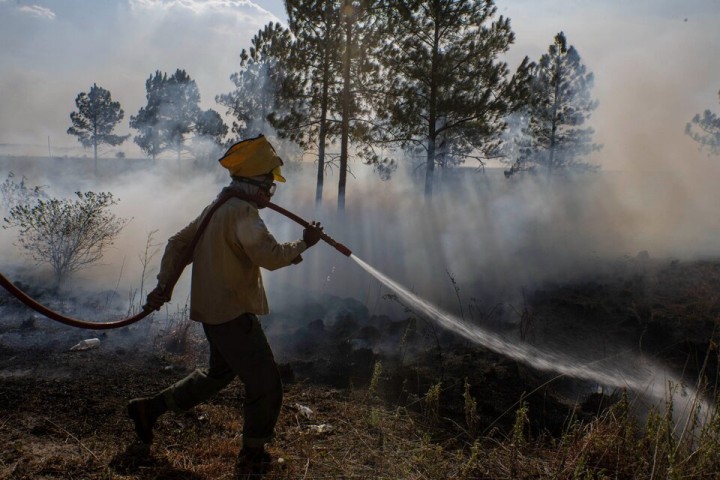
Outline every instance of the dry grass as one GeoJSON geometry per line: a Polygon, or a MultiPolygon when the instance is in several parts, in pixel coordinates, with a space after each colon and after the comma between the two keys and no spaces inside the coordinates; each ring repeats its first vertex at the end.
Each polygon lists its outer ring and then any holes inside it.
{"type": "MultiPolygon", "coordinates": [[[[411,336],[404,332],[397,357],[369,364],[367,387],[333,388],[307,380],[288,384],[276,436],[268,450],[284,460],[265,478],[276,479],[370,478],[375,479],[720,479],[720,417],[715,413],[704,424],[694,415],[682,419],[672,398],[644,416],[638,415],[641,406],[631,393],[602,396],[603,408],[593,409],[595,416],[580,415],[577,406],[568,405],[561,431],[545,431],[539,393],[523,395],[523,389],[535,393],[524,367],[479,353],[448,349],[442,356],[442,368],[428,368],[427,356],[404,354],[411,336]],[[466,357],[466,365],[452,363],[466,357]],[[491,402],[502,396],[503,405],[491,402]]],[[[201,340],[180,321],[157,337],[145,335],[154,350],[148,354],[143,346],[70,353],[63,348],[14,349],[0,347],[0,479],[231,479],[241,442],[242,420],[240,409],[242,390],[235,382],[210,402],[181,415],[163,415],[156,429],[156,442],[148,449],[137,444],[131,423],[124,415],[128,398],[159,390],[205,361],[201,340]]],[[[574,318],[594,319],[601,313],[616,317],[628,311],[619,299],[626,288],[642,292],[644,304],[628,294],[628,302],[648,306],[650,314],[637,317],[649,326],[662,321],[688,328],[696,346],[710,345],[697,368],[711,398],[716,396],[710,385],[717,384],[718,349],[700,327],[717,319],[719,303],[706,287],[720,278],[720,264],[699,266],[694,272],[661,272],[643,287],[618,282],[616,289],[594,286],[561,292],[560,301],[549,293],[531,306],[545,317],[568,310],[574,318]]]]}
{"type": "MultiPolygon", "coordinates": [[[[470,430],[430,409],[424,412],[389,406],[363,390],[340,390],[307,384],[294,384],[287,389],[276,438],[268,450],[284,460],[265,478],[280,479],[357,478],[419,479],[470,478],[506,479],[537,478],[686,478],[711,479],[720,476],[720,420],[716,414],[701,428],[680,434],[671,418],[672,404],[649,416],[643,425],[632,415],[627,395],[589,423],[569,420],[567,430],[560,438],[528,435],[528,406],[520,401],[512,431],[494,430],[482,436],[472,437],[470,430]],[[312,409],[309,417],[298,405],[312,409]]],[[[199,406],[184,415],[165,415],[158,424],[155,443],[148,449],[136,444],[129,420],[124,417],[125,386],[136,388],[153,363],[149,362],[106,376],[97,373],[91,378],[96,388],[87,388],[86,380],[41,381],[23,378],[3,379],[0,439],[5,446],[0,455],[0,479],[147,479],[151,478],[204,479],[233,479],[235,458],[241,446],[242,421],[237,405],[242,395],[236,383],[211,403],[199,406]]]]}

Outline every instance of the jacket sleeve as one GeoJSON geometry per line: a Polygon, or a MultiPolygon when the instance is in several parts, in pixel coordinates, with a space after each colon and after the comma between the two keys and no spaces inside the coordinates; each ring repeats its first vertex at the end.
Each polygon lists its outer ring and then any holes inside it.
{"type": "Polygon", "coordinates": [[[299,255],[307,249],[306,243],[302,240],[284,243],[279,243],[269,231],[255,208],[249,208],[247,214],[237,221],[235,231],[237,238],[245,252],[254,264],[268,270],[273,270],[296,263],[303,259],[299,255]]]}
{"type": "Polygon", "coordinates": [[[173,236],[169,238],[161,262],[160,271],[157,276],[159,286],[161,286],[169,298],[172,294],[173,285],[169,285],[172,279],[176,279],[181,274],[185,267],[192,262],[192,255],[187,261],[183,261],[183,257],[197,230],[203,215],[201,215],[173,236]]]}

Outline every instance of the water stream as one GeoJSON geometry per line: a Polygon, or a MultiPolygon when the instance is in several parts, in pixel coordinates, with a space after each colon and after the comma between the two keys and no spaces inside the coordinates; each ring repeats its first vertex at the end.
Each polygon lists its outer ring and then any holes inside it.
{"type": "Polygon", "coordinates": [[[364,270],[394,292],[404,304],[437,324],[497,353],[543,371],[554,372],[571,377],[593,381],[605,387],[627,388],[638,393],[644,393],[660,401],[668,399],[668,382],[675,386],[683,385],[678,391],[681,396],[686,398],[684,402],[675,395],[677,412],[685,402],[689,408],[693,402],[700,401],[702,405],[702,412],[709,413],[708,405],[702,401],[692,387],[684,386],[683,382],[665,369],[643,357],[629,354],[620,361],[616,358],[604,359],[587,363],[561,353],[545,351],[525,343],[515,343],[479,326],[470,324],[441,310],[416,295],[400,284],[385,275],[353,254],[351,258],[364,270]]]}

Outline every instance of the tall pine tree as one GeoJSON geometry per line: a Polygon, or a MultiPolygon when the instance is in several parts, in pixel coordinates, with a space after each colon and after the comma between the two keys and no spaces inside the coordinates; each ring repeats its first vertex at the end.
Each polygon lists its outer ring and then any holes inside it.
{"type": "MultiPolygon", "coordinates": [[[[512,108],[515,89],[506,63],[500,59],[515,39],[508,20],[500,15],[496,20],[496,8],[492,0],[399,0],[386,3],[387,38],[377,56],[383,68],[383,76],[386,82],[385,94],[378,97],[377,109],[383,124],[385,138],[408,151],[423,154],[426,168],[425,195],[432,195],[435,168],[473,158],[484,164],[486,159],[498,155],[502,133],[505,128],[504,115],[512,108]]],[[[518,69],[518,75],[528,68],[528,63],[526,58],[518,69]]]]}
{"type": "Polygon", "coordinates": [[[568,46],[564,33],[560,32],[555,36],[553,44],[549,46],[548,50],[533,67],[531,74],[531,92],[528,112],[528,125],[522,141],[523,145],[520,163],[527,167],[537,166],[545,169],[548,174],[558,170],[565,170],[571,168],[594,168],[584,158],[592,152],[598,150],[602,147],[592,142],[593,129],[584,125],[598,105],[597,101],[592,99],[593,74],[588,72],[577,51],[573,46],[568,46]]]}
{"type": "Polygon", "coordinates": [[[161,107],[164,102],[163,90],[167,79],[167,75],[156,70],[155,74],[150,76],[146,81],[146,98],[147,102],[146,106],[141,108],[135,116],[130,116],[129,126],[139,132],[134,138],[134,142],[148,155],[154,160],[164,149],[163,144],[161,107]]]}
{"type": "Polygon", "coordinates": [[[199,106],[200,94],[195,80],[191,79],[185,70],[177,69],[175,73],[167,79],[164,90],[165,102],[162,108],[164,133],[168,149],[175,151],[178,161],[180,160],[186,138],[193,131],[196,120],[202,112],[199,106]]]}
{"type": "Polygon", "coordinates": [[[130,126],[139,132],[134,139],[140,148],[153,158],[167,150],[174,151],[179,163],[183,151],[187,148],[186,142],[191,135],[210,137],[218,143],[227,131],[218,113],[211,109],[204,111],[200,108],[200,93],[195,81],[183,69],[177,69],[175,73],[168,77],[167,73],[157,71],[146,80],[146,94],[147,104],[139,110],[137,115],[130,117],[130,126]]]}
{"type": "Polygon", "coordinates": [[[338,210],[342,213],[345,208],[347,176],[351,141],[354,145],[357,153],[372,162],[376,160],[372,157],[372,130],[370,122],[371,106],[369,102],[371,93],[372,78],[376,78],[377,67],[370,53],[377,49],[380,41],[382,29],[380,25],[381,13],[384,9],[383,2],[378,0],[342,0],[340,21],[342,34],[341,49],[342,66],[341,71],[342,86],[338,106],[340,117],[340,142],[338,196],[338,210]]]}
{"type": "Polygon", "coordinates": [[[272,119],[280,134],[295,141],[306,150],[317,150],[318,159],[316,197],[317,204],[322,200],[325,172],[332,162],[327,148],[339,140],[340,150],[336,155],[339,163],[338,206],[340,211],[344,210],[349,157],[352,145],[360,155],[367,153],[369,127],[367,123],[368,103],[365,99],[367,81],[372,64],[368,55],[372,42],[376,41],[374,11],[380,2],[372,0],[286,0],[290,28],[295,38],[288,65],[288,76],[282,90],[282,97],[290,109],[282,115],[274,115],[272,119]]]}
{"type": "Polygon", "coordinates": [[[72,125],[66,132],[71,135],[75,135],[84,147],[93,147],[95,175],[97,173],[98,145],[105,144],[116,146],[124,142],[130,135],[121,136],[111,133],[124,117],[124,113],[119,102],[112,101],[111,92],[94,84],[87,93],[81,92],[76,98],[75,103],[78,109],[70,114],[72,125]]]}
{"type": "Polygon", "coordinates": [[[337,100],[341,88],[340,73],[342,66],[341,50],[342,40],[341,8],[337,0],[285,0],[289,26],[294,38],[288,61],[287,76],[282,87],[282,97],[287,107],[286,112],[271,114],[271,120],[281,136],[295,142],[306,151],[317,149],[316,203],[320,204],[322,200],[326,167],[328,163],[326,157],[326,147],[340,132],[335,120],[337,116],[337,100]]]}
{"type": "Polygon", "coordinates": [[[289,31],[279,24],[270,22],[251,39],[252,46],[247,50],[243,49],[240,54],[240,70],[229,77],[235,86],[234,91],[216,96],[216,102],[227,108],[227,113],[234,118],[232,132],[238,140],[259,134],[268,134],[270,125],[268,118],[271,114],[279,115],[286,109],[280,98],[280,90],[285,78],[285,68],[290,50],[291,37],[289,31]]]}

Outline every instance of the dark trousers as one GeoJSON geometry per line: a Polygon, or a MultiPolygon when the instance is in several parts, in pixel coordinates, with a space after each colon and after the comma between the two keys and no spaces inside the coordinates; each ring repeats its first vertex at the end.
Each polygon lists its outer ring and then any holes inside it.
{"type": "Polygon", "coordinates": [[[218,325],[202,324],[210,347],[209,368],[196,370],[163,391],[162,394],[169,409],[178,412],[186,410],[208,399],[229,384],[237,375],[245,386],[243,445],[249,447],[261,447],[272,439],[274,428],[278,418],[282,401],[282,386],[277,366],[263,330],[256,316],[251,314],[245,314],[229,322],[218,325]]]}

